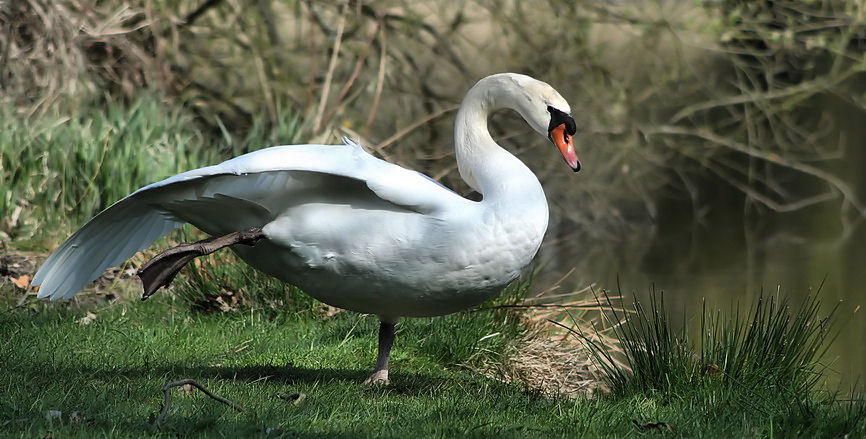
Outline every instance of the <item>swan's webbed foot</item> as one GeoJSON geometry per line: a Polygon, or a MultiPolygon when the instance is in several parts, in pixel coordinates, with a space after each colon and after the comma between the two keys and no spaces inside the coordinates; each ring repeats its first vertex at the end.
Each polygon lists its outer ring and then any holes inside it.
{"type": "Polygon", "coordinates": [[[255,227],[243,231],[235,232],[219,237],[214,237],[191,243],[182,244],[167,250],[159,254],[146,263],[137,273],[142,281],[144,291],[141,300],[145,300],[153,294],[161,287],[169,285],[182,267],[197,257],[207,255],[227,246],[235,244],[253,245],[260,239],[265,237],[260,227],[255,227]]]}
{"type": "Polygon", "coordinates": [[[388,376],[388,369],[378,370],[373,373],[370,377],[366,379],[363,383],[369,385],[384,385],[386,386],[390,384],[388,376]]]}
{"type": "Polygon", "coordinates": [[[378,339],[378,353],[376,369],[370,377],[364,381],[364,384],[373,385],[386,385],[390,384],[388,373],[388,368],[390,352],[395,336],[396,319],[393,323],[382,320],[380,324],[378,339]]]}

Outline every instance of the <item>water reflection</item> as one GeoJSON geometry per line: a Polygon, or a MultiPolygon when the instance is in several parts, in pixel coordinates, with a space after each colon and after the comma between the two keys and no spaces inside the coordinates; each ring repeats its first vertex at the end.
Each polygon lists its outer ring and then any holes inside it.
{"type": "Polygon", "coordinates": [[[698,328],[704,299],[708,309],[726,312],[739,303],[744,312],[761,294],[787,297],[795,306],[824,283],[819,296],[826,313],[839,302],[835,325],[838,335],[824,360],[829,367],[826,379],[828,385],[848,390],[866,376],[866,247],[866,228],[858,227],[846,238],[832,227],[814,227],[815,218],[826,218],[834,206],[827,206],[796,214],[778,215],[750,215],[741,198],[736,203],[724,203],[698,220],[692,215],[682,214],[686,209],[672,201],[661,210],[671,214],[661,216],[654,229],[641,238],[652,241],[638,258],[628,252],[595,252],[590,256],[559,246],[555,256],[549,251],[540,256],[551,272],[561,272],[580,261],[576,274],[578,287],[593,283],[615,292],[619,281],[628,301],[635,296],[646,301],[652,287],[664,291],[666,303],[673,314],[672,322],[685,322],[692,328],[698,328]]]}

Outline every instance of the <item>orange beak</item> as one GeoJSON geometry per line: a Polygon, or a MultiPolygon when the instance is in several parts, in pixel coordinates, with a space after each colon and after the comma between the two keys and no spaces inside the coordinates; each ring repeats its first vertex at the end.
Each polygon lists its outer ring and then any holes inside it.
{"type": "Polygon", "coordinates": [[[549,138],[557,147],[568,165],[576,172],[581,169],[581,165],[573,143],[573,137],[568,134],[566,130],[566,124],[564,123],[559,125],[549,132],[549,138]]]}

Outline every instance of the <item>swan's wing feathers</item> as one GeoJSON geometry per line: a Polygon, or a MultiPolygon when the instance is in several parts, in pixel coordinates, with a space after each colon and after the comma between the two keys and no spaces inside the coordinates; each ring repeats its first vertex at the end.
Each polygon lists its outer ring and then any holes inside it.
{"type": "Polygon", "coordinates": [[[40,286],[38,296],[54,299],[73,297],[85,284],[94,280],[108,268],[117,265],[184,223],[190,223],[210,234],[223,234],[265,224],[274,215],[259,202],[267,201],[268,188],[272,192],[286,184],[287,176],[273,173],[228,175],[221,174],[188,178],[174,178],[174,183],[161,182],[136,191],[95,216],[59,246],[45,261],[35,275],[32,284],[40,286]]]}
{"type": "Polygon", "coordinates": [[[135,253],[147,247],[155,240],[182,224],[143,204],[127,198],[122,202],[116,203],[93,218],[58,247],[45,261],[35,275],[32,284],[40,286],[38,297],[48,297],[52,299],[69,298],[76,294],[84,285],[100,276],[106,268],[120,264],[135,253]]]}
{"type": "Polygon", "coordinates": [[[39,297],[69,298],[109,267],[119,264],[186,221],[211,234],[227,233],[254,226],[260,226],[271,219],[289,202],[286,198],[307,192],[315,196],[317,190],[354,190],[352,183],[365,184],[376,196],[395,205],[421,213],[433,214],[458,206],[466,200],[423,175],[373,157],[356,144],[342,145],[300,145],[272,147],[247,154],[216,165],[188,171],[141,188],[97,215],[57,248],[40,268],[34,278],[33,285],[40,285],[39,297]],[[337,180],[329,176],[343,177],[337,180]]]}
{"type": "Polygon", "coordinates": [[[263,225],[276,216],[270,210],[258,203],[241,198],[218,193],[211,196],[206,196],[193,199],[182,199],[166,202],[152,206],[156,209],[165,212],[182,223],[189,223],[211,235],[220,235],[263,225]]]}
{"type": "Polygon", "coordinates": [[[423,214],[434,215],[467,202],[468,201],[444,186],[424,175],[395,165],[391,166],[365,180],[368,187],[379,197],[392,203],[423,214]]]}
{"type": "MultiPolygon", "coordinates": [[[[366,187],[377,197],[399,207],[425,214],[435,214],[468,201],[425,175],[373,157],[356,144],[341,145],[300,145],[278,146],[252,152],[219,164],[186,172],[147,186],[136,192],[151,192],[173,188],[178,204],[186,204],[187,200],[196,199],[202,209],[216,211],[211,217],[224,222],[225,217],[216,213],[220,208],[216,195],[251,201],[274,213],[280,212],[292,198],[324,195],[328,191],[346,192],[356,189],[354,182],[366,187]]],[[[196,221],[173,208],[164,208],[178,218],[193,224],[209,233],[227,233],[237,230],[237,227],[207,228],[207,221],[196,221]]],[[[244,228],[263,225],[244,223],[244,228]]]]}
{"type": "MultiPolygon", "coordinates": [[[[292,145],[271,147],[246,154],[216,165],[185,172],[142,188],[139,192],[182,182],[221,175],[270,174],[282,171],[304,171],[339,176],[362,181],[379,197],[398,206],[423,213],[430,214],[450,208],[468,201],[434,180],[422,174],[376,158],[368,153],[359,145],[346,140],[346,145],[292,145]]],[[[262,184],[256,186],[273,193],[272,185],[262,184]]]]}

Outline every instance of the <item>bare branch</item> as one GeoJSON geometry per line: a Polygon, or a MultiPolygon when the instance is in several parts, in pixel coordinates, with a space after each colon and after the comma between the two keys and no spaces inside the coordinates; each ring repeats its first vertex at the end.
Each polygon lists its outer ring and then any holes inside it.
{"type": "Polygon", "coordinates": [[[696,137],[741,153],[745,155],[801,172],[815,177],[828,183],[842,194],[846,201],[850,203],[862,216],[866,217],[866,207],[861,202],[852,188],[840,178],[828,172],[813,166],[792,160],[774,153],[767,152],[752,148],[735,140],[717,135],[708,131],[667,125],[660,125],[653,127],[646,127],[641,130],[645,135],[661,134],[691,136],[696,137]]]}
{"type": "Polygon", "coordinates": [[[457,105],[453,105],[441,109],[425,116],[399,131],[376,146],[375,145],[374,150],[378,151],[385,148],[406,135],[410,132],[427,123],[450,112],[457,110],[460,107],[457,105]]]}
{"type": "Polygon", "coordinates": [[[806,81],[783,89],[771,91],[764,93],[741,94],[736,96],[708,101],[688,106],[679,111],[670,118],[669,123],[675,123],[696,113],[714,108],[779,99],[794,96],[800,94],[804,94],[802,98],[822,92],[843,81],[857,72],[854,68],[845,74],[829,80],[823,76],[811,81],[806,81]]]}
{"type": "Polygon", "coordinates": [[[376,87],[373,100],[363,131],[363,137],[369,137],[369,133],[376,116],[383,89],[385,75],[387,55],[387,41],[386,37],[385,26],[380,25],[380,56],[377,77],[376,87]]]}
{"type": "Polygon", "coordinates": [[[216,6],[224,0],[208,0],[201,5],[192,12],[185,17],[183,21],[178,27],[179,28],[190,26],[199,18],[210,9],[216,6]]]}
{"type": "Polygon", "coordinates": [[[261,17],[266,26],[270,43],[274,46],[279,46],[281,43],[274,21],[274,15],[269,0],[257,0],[257,6],[261,17]]]}
{"type": "Polygon", "coordinates": [[[171,399],[171,388],[189,385],[195,387],[204,393],[209,397],[238,411],[243,413],[247,413],[247,411],[237,404],[224,398],[214,394],[191,378],[177,381],[167,383],[162,389],[164,395],[164,399],[160,413],[156,418],[154,422],[154,427],[158,428],[166,416],[170,407],[171,399]]]}
{"type": "Polygon", "coordinates": [[[345,17],[348,7],[348,1],[344,1],[340,14],[333,48],[321,95],[319,104],[314,121],[314,131],[318,133],[322,128],[322,123],[325,107],[327,103],[329,91],[340,50],[346,18],[345,17]]]}

